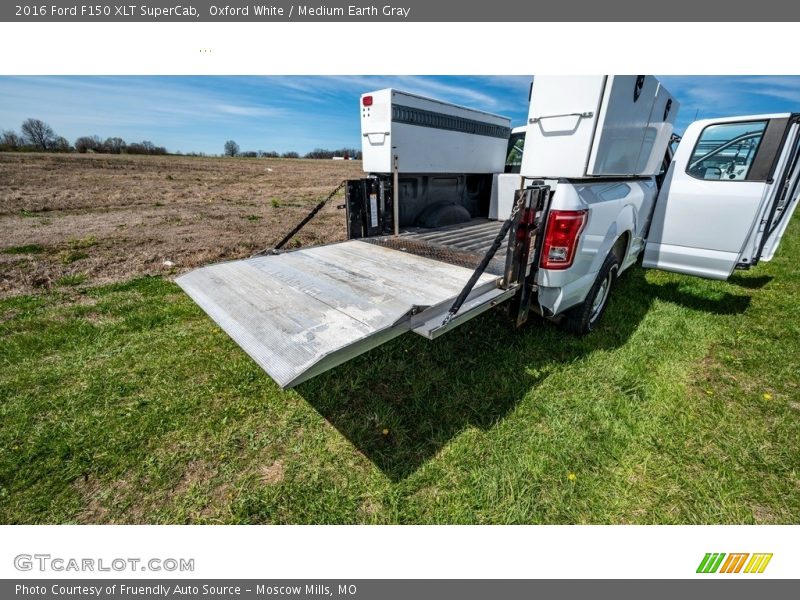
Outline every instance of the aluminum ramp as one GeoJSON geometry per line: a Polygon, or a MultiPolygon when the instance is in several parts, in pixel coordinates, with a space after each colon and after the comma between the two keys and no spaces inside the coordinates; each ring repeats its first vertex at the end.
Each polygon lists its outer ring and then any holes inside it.
{"type": "MultiPolygon", "coordinates": [[[[360,241],[349,241],[274,255],[217,264],[201,268],[177,278],[177,284],[283,388],[292,387],[410,330],[432,338],[442,333],[441,319],[472,273],[471,269],[360,241]]],[[[500,290],[498,275],[483,274],[459,315],[446,329],[451,328],[508,296],[512,290],[500,290]]]]}

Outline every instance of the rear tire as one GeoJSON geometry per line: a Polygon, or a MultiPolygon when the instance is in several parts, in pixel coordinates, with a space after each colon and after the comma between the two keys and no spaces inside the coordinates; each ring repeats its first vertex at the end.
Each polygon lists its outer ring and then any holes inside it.
{"type": "Polygon", "coordinates": [[[606,258],[591,289],[582,303],[568,310],[561,323],[565,330],[577,336],[583,336],[593,331],[601,319],[607,307],[611,291],[615,284],[619,270],[619,259],[612,251],[606,258]]]}

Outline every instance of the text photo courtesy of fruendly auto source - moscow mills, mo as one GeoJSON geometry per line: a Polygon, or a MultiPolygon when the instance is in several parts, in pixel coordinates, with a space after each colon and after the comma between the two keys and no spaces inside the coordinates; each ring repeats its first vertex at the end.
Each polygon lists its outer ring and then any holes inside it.
{"type": "Polygon", "coordinates": [[[405,76],[354,77],[0,76],[0,389],[0,519],[1,523],[493,523],[790,524],[800,519],[798,327],[800,229],[792,218],[800,193],[800,77],[590,76],[405,76]]]}

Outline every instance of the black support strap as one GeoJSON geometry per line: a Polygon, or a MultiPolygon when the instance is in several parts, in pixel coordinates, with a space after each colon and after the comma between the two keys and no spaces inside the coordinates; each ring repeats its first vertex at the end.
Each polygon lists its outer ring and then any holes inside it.
{"type": "Polygon", "coordinates": [[[332,190],[328,196],[317,204],[305,218],[301,221],[273,247],[269,247],[252,255],[251,258],[268,254],[275,254],[299,232],[342,188],[345,184],[347,180],[343,180],[337,187],[332,190]]]}

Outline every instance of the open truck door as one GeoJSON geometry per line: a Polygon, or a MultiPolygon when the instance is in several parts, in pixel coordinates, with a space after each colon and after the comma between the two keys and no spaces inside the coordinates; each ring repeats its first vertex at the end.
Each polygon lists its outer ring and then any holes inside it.
{"type": "Polygon", "coordinates": [[[714,279],[726,279],[738,268],[745,268],[772,259],[800,197],[800,114],[771,115],[705,120],[691,124],[682,139],[666,174],[651,222],[644,255],[643,266],[714,279]]]}

